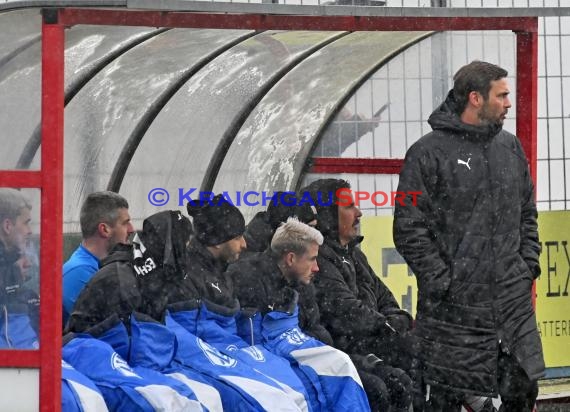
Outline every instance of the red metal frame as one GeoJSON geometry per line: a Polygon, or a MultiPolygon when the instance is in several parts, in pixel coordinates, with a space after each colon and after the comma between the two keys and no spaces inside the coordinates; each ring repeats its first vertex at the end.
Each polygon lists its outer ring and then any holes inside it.
{"type": "Polygon", "coordinates": [[[40,322],[40,351],[41,357],[40,380],[40,407],[42,411],[58,411],[61,407],[61,354],[62,338],[61,334],[62,316],[62,293],[61,270],[63,262],[63,140],[64,114],[64,27],[56,22],[47,25],[45,14],[42,29],[42,109],[41,130],[42,134],[41,153],[42,192],[41,201],[40,291],[41,295],[40,322]]]}
{"type": "Polygon", "coordinates": [[[40,397],[39,402],[42,411],[55,411],[61,409],[61,277],[63,237],[62,232],[63,185],[63,104],[64,100],[63,85],[64,39],[63,26],[42,24],[42,138],[41,167],[40,171],[5,170],[0,171],[0,186],[22,188],[41,188],[40,255],[40,346],[39,350],[0,350],[0,367],[25,368],[39,368],[40,397]]]}
{"type": "Polygon", "coordinates": [[[358,158],[332,158],[314,157],[312,160],[311,172],[316,173],[332,174],[343,173],[368,174],[399,174],[403,164],[403,159],[358,158]]]}
{"type": "Polygon", "coordinates": [[[31,171],[13,170],[11,171],[4,171],[0,172],[0,187],[6,187],[29,188],[37,188],[41,186],[41,173],[38,171],[31,171]]]}
{"type": "Polygon", "coordinates": [[[189,28],[209,28],[263,30],[308,30],[373,31],[440,31],[463,30],[505,30],[525,32],[537,30],[536,17],[397,17],[375,16],[326,16],[278,15],[255,13],[206,13],[144,10],[106,10],[69,8],[60,10],[59,21],[65,25],[87,24],[189,28]]]}
{"type": "MultiPolygon", "coordinates": [[[[19,187],[38,187],[42,189],[41,202],[41,326],[40,347],[39,351],[0,351],[0,366],[40,368],[40,403],[42,412],[59,410],[61,403],[61,335],[61,294],[63,185],[64,27],[77,24],[88,24],[199,28],[309,30],[441,31],[446,30],[514,30],[517,35],[517,132],[530,162],[534,179],[536,174],[537,86],[537,34],[538,26],[536,17],[511,18],[457,17],[306,16],[255,14],[174,12],[129,10],[108,10],[70,8],[51,10],[49,22],[44,18],[42,29],[42,166],[40,171],[0,171],[0,185],[19,187]]],[[[398,173],[403,159],[366,159],[316,158],[313,170],[320,173],[398,173]]]]}
{"type": "Polygon", "coordinates": [[[538,66],[538,38],[537,31],[517,33],[517,93],[516,97],[517,101],[517,134],[520,140],[528,160],[532,178],[536,185],[537,149],[537,116],[538,66]]]}

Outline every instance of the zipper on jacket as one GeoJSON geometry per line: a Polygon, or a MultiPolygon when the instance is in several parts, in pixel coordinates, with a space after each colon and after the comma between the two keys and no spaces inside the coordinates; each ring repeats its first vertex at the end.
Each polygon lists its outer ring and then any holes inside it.
{"type": "Polygon", "coordinates": [[[8,331],[9,326],[8,317],[8,313],[6,305],[3,305],[4,318],[5,326],[5,336],[6,342],[9,348],[12,348],[12,343],[9,337],[9,329],[8,331]]]}
{"type": "Polygon", "coordinates": [[[250,346],[254,346],[255,344],[255,339],[253,325],[253,319],[258,312],[254,312],[250,315],[247,316],[250,328],[250,346]]]}
{"type": "Polygon", "coordinates": [[[254,340],[253,323],[253,316],[251,317],[249,317],[251,341],[251,346],[255,345],[254,344],[254,340]]]}
{"type": "MultiPolygon", "coordinates": [[[[493,245],[497,229],[496,222],[496,217],[493,218],[493,229],[491,235],[491,241],[489,245],[491,257],[491,265],[493,271],[490,284],[492,292],[492,312],[493,320],[497,337],[497,341],[498,351],[502,351],[503,347],[508,351],[508,347],[505,342],[501,329],[498,324],[497,316],[498,316],[496,284],[497,279],[496,266],[496,257],[493,245]]],[[[487,179],[489,182],[489,187],[492,193],[493,188],[492,183],[492,177],[488,154],[489,146],[485,144],[483,153],[486,161],[487,179]]],[[[498,392],[498,381],[497,376],[499,368],[499,352],[496,358],[496,368],[497,374],[493,377],[494,381],[494,385],[498,392]]],[[[495,206],[495,202],[493,198],[493,209],[495,206]]]]}

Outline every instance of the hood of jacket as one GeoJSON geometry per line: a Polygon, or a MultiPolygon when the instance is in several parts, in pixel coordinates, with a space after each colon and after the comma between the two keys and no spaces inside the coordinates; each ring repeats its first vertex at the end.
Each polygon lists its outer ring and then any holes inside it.
{"type": "Polygon", "coordinates": [[[100,265],[100,269],[107,265],[118,262],[130,262],[133,257],[133,245],[128,244],[124,244],[118,243],[120,244],[115,245],[107,256],[101,260],[100,265]]]}
{"type": "Polygon", "coordinates": [[[247,245],[247,251],[252,252],[264,252],[268,247],[274,234],[274,230],[269,222],[267,212],[263,211],[262,212],[258,212],[248,224],[244,233],[244,237],[247,245]]]}
{"type": "Polygon", "coordinates": [[[138,249],[143,255],[135,254],[135,259],[151,257],[157,266],[183,272],[186,260],[187,247],[192,231],[192,227],[190,221],[178,211],[165,211],[154,214],[143,221],[143,230],[139,235],[140,243],[138,249]]]}
{"type": "Polygon", "coordinates": [[[190,221],[178,211],[163,211],[148,217],[143,223],[143,229],[135,241],[133,264],[143,302],[141,311],[151,316],[155,319],[161,320],[167,303],[169,290],[180,280],[185,278],[187,273],[187,245],[192,231],[190,221]]]}
{"type": "Polygon", "coordinates": [[[348,182],[340,179],[320,179],[301,189],[300,198],[304,199],[305,193],[309,193],[311,199],[317,210],[317,224],[316,228],[321,232],[324,237],[337,241],[339,241],[338,203],[339,199],[337,195],[337,190],[348,187],[348,182]]]}
{"type": "Polygon", "coordinates": [[[473,125],[462,122],[458,111],[453,89],[448,94],[445,101],[438,107],[434,111],[429,117],[428,122],[434,131],[443,130],[451,133],[455,135],[459,135],[469,140],[478,141],[489,141],[502,130],[502,126],[498,124],[473,125]]]}

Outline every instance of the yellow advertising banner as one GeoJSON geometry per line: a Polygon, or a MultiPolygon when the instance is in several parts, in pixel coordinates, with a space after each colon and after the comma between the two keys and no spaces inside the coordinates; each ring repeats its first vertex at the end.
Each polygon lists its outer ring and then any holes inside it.
{"type": "MultiPolygon", "coordinates": [[[[570,211],[539,212],[539,234],[543,250],[540,259],[542,273],[536,283],[536,299],[537,326],[541,334],[546,363],[546,367],[565,367],[570,366],[570,247],[570,211]]],[[[415,278],[395,248],[392,236],[393,216],[377,216],[375,217],[363,217],[361,227],[362,234],[365,238],[362,248],[375,272],[390,289],[402,307],[415,316],[417,297],[417,286],[415,278]]]]}
{"type": "Polygon", "coordinates": [[[545,357],[546,367],[553,367],[570,366],[570,263],[570,211],[539,212],[539,234],[542,246],[542,251],[540,259],[541,275],[536,283],[536,310],[538,327],[541,335],[545,357]]]}
{"type": "Polygon", "coordinates": [[[368,259],[370,265],[386,286],[390,289],[402,308],[406,310],[415,317],[416,310],[417,288],[416,278],[410,270],[401,256],[397,251],[394,245],[392,232],[393,216],[363,216],[361,219],[361,233],[364,237],[364,241],[362,245],[362,249],[368,259]]]}

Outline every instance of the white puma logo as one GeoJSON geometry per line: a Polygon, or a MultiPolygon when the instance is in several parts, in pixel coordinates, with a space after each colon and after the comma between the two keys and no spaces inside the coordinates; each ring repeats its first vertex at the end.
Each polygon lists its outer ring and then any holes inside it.
{"type": "Polygon", "coordinates": [[[268,303],[267,307],[272,311],[274,310],[274,304],[269,305],[268,303]]]}
{"type": "Polygon", "coordinates": [[[218,282],[214,283],[216,284],[212,283],[211,282],[211,286],[216,289],[217,289],[219,293],[222,293],[220,287],[218,286],[218,282]]]}
{"type": "Polygon", "coordinates": [[[466,166],[470,171],[471,169],[469,163],[471,158],[468,158],[467,161],[464,161],[460,159],[457,160],[458,164],[462,164],[466,166]]]}
{"type": "Polygon", "coordinates": [[[350,264],[350,263],[343,255],[342,259],[342,263],[350,264]]]}

